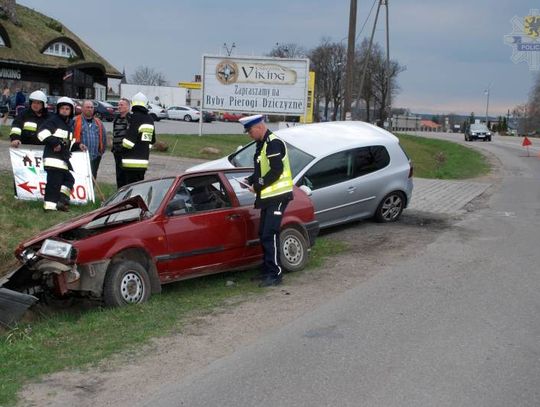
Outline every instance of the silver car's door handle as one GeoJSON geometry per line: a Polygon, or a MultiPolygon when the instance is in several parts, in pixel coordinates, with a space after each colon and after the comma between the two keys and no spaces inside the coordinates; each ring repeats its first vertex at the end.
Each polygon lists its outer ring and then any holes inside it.
{"type": "Polygon", "coordinates": [[[347,191],[350,193],[354,193],[356,189],[356,187],[352,186],[350,187],[348,187],[347,191]]]}

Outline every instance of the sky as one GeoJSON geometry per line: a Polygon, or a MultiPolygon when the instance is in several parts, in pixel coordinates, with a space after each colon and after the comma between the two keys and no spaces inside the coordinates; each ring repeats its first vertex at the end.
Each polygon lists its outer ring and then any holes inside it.
{"type": "MultiPolygon", "coordinates": [[[[181,81],[191,81],[201,70],[202,54],[226,55],[225,43],[229,49],[234,42],[233,56],[264,56],[278,43],[294,43],[309,49],[316,48],[324,37],[347,44],[350,0],[274,0],[265,2],[242,0],[215,1],[205,0],[94,0],[90,2],[77,0],[18,0],[17,2],[59,20],[120,71],[125,70],[128,77],[140,66],[147,66],[163,73],[170,85],[175,85],[181,81]]],[[[527,62],[513,63],[511,46],[505,43],[504,37],[513,32],[512,18],[532,15],[531,9],[540,8],[540,4],[531,0],[389,0],[390,56],[407,68],[398,78],[400,90],[393,107],[409,108],[413,112],[440,114],[455,113],[485,115],[487,102],[486,90],[489,86],[489,115],[506,115],[508,110],[527,101],[529,92],[540,72],[532,70],[527,62]]],[[[375,11],[367,18],[375,0],[358,0],[357,27],[358,42],[371,34],[375,11]]],[[[384,14],[380,15],[374,40],[385,46],[384,14]]]]}

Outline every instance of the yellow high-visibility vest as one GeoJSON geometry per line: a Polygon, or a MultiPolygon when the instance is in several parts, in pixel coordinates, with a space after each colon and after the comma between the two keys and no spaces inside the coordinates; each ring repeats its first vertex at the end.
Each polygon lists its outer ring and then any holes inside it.
{"type": "MultiPolygon", "coordinates": [[[[293,187],[292,173],[291,172],[287,149],[285,143],[283,143],[285,147],[285,154],[282,159],[283,165],[283,171],[278,180],[277,180],[272,184],[263,188],[260,193],[261,199],[264,199],[284,194],[292,191],[293,187]]],[[[266,153],[267,143],[277,138],[274,134],[270,134],[267,140],[264,144],[259,157],[260,172],[262,177],[270,171],[270,163],[266,153]]]]}

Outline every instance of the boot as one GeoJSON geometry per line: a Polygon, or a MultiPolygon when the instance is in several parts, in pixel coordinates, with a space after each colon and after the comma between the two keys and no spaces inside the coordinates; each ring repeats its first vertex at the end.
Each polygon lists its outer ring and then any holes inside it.
{"type": "Polygon", "coordinates": [[[69,212],[70,198],[63,194],[61,194],[61,196],[58,202],[57,203],[57,210],[67,212],[69,212]]]}

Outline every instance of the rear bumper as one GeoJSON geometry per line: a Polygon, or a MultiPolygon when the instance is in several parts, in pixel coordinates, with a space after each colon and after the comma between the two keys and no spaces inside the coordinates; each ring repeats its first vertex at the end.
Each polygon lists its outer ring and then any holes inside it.
{"type": "Polygon", "coordinates": [[[311,247],[315,244],[315,240],[318,234],[320,229],[318,221],[315,221],[304,224],[304,226],[306,229],[308,236],[309,242],[308,242],[310,247],[311,247]]]}

